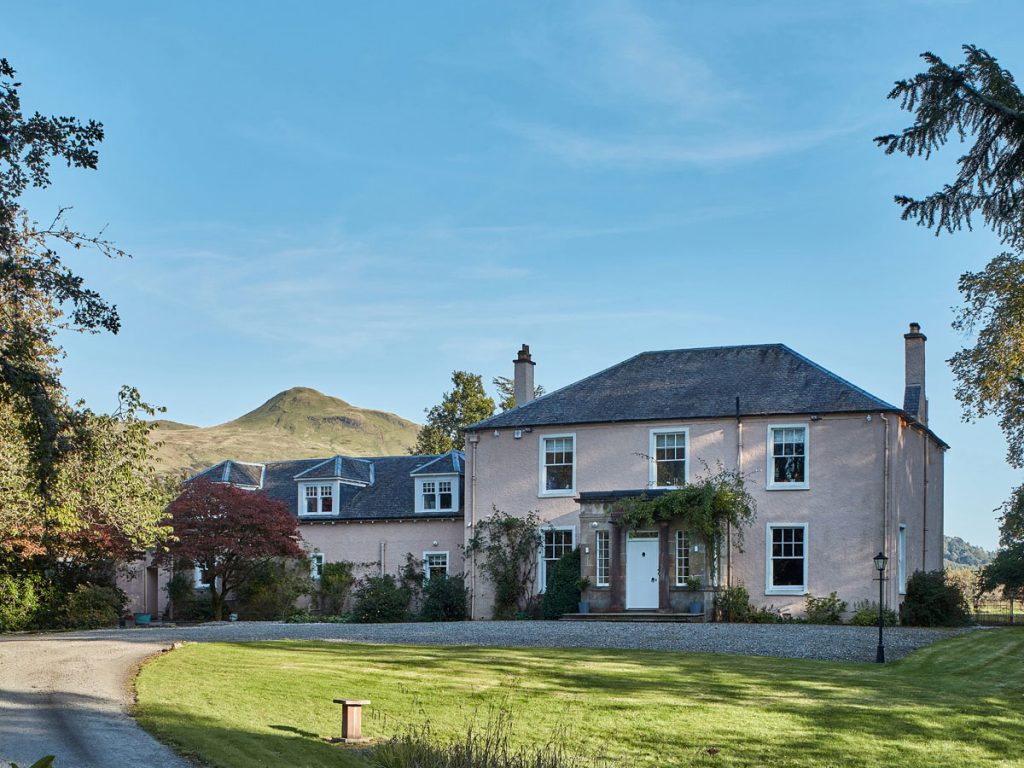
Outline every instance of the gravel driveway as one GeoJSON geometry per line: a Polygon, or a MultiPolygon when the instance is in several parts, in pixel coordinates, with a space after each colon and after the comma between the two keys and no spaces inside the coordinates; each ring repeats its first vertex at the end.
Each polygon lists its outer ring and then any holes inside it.
{"type": "MultiPolygon", "coordinates": [[[[12,760],[25,767],[44,754],[57,754],[57,768],[112,768],[146,766],[185,768],[189,765],[142,731],[125,713],[130,701],[130,682],[136,667],[146,658],[181,640],[202,642],[307,639],[328,641],[538,647],[577,647],[695,651],[816,659],[834,659],[873,662],[878,630],[870,628],[797,625],[650,624],[590,622],[482,622],[447,624],[364,625],[244,623],[14,636],[0,637],[0,766],[12,760]]],[[[886,629],[886,657],[892,661],[935,641],[966,630],[886,629]]]]}

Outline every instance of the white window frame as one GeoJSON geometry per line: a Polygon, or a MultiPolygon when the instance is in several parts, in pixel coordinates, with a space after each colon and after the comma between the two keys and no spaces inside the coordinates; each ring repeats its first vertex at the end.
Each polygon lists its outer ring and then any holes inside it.
{"type": "Polygon", "coordinates": [[[675,586],[680,587],[686,586],[686,580],[691,574],[690,560],[692,552],[691,542],[684,529],[677,529],[675,533],[674,544],[675,570],[675,586]],[[680,555],[681,551],[686,552],[682,558],[680,555]]]}
{"type": "Polygon", "coordinates": [[[539,463],[539,474],[538,497],[571,497],[576,495],[578,447],[576,433],[552,433],[539,435],[538,445],[539,463]],[[570,489],[546,490],[546,474],[547,466],[545,460],[545,446],[548,439],[568,438],[572,440],[572,483],[570,489]]]}
{"type": "Polygon", "coordinates": [[[772,522],[766,524],[765,555],[765,595],[808,595],[809,545],[809,537],[808,524],[804,522],[772,522]],[[773,540],[772,531],[777,528],[803,528],[803,584],[798,586],[787,586],[775,587],[772,583],[772,548],[773,540]]]}
{"type": "Polygon", "coordinates": [[[606,529],[600,529],[595,531],[595,586],[602,587],[606,587],[610,586],[611,555],[610,547],[611,539],[611,532],[606,529]],[[602,560],[606,560],[605,565],[604,579],[602,581],[602,560]]]}
{"type": "Polygon", "coordinates": [[[326,563],[326,559],[324,554],[320,552],[314,552],[309,554],[310,564],[310,578],[315,582],[320,581],[323,568],[326,563]]]}
{"type": "Polygon", "coordinates": [[[810,428],[808,423],[789,423],[787,424],[769,424],[767,430],[766,448],[767,466],[766,486],[768,490],[809,490],[810,466],[810,428]],[[804,433],[804,482],[775,482],[774,477],[774,445],[773,432],[777,429],[802,429],[804,433]]]}
{"type": "Polygon", "coordinates": [[[300,482],[298,492],[298,506],[300,518],[334,517],[338,515],[339,503],[339,495],[340,484],[336,481],[312,480],[300,482]],[[307,491],[310,487],[316,490],[318,512],[314,513],[307,512],[306,502],[307,498],[307,491]],[[322,490],[325,486],[331,489],[330,497],[332,501],[332,510],[328,512],[322,511],[322,490]]]}
{"type": "Polygon", "coordinates": [[[683,486],[673,485],[657,486],[657,436],[668,434],[682,434],[684,438],[684,472],[683,485],[687,484],[689,480],[690,458],[690,436],[688,427],[668,427],[650,429],[649,434],[649,487],[654,488],[676,489],[683,486]]]}
{"type": "Polygon", "coordinates": [[[430,570],[427,566],[427,560],[430,555],[445,555],[445,574],[446,576],[450,575],[451,558],[448,550],[432,550],[430,551],[424,551],[422,559],[424,568],[423,566],[424,581],[429,581],[430,577],[430,570]]]}
{"type": "Polygon", "coordinates": [[[460,477],[456,474],[445,474],[441,475],[428,475],[415,478],[415,513],[455,512],[459,511],[460,485],[460,477]],[[452,508],[440,508],[440,482],[452,482],[452,508]],[[434,483],[435,489],[434,494],[437,498],[438,507],[431,509],[426,509],[424,505],[424,483],[434,483]]]}
{"type": "Polygon", "coordinates": [[[568,531],[571,533],[570,542],[570,551],[577,547],[576,529],[575,525],[561,526],[548,525],[541,528],[541,541],[538,555],[537,582],[537,593],[539,594],[543,592],[546,585],[547,576],[546,572],[547,566],[547,560],[544,558],[545,542],[544,534],[549,531],[568,531]]]}
{"type": "Polygon", "coordinates": [[[897,550],[897,569],[899,594],[903,595],[906,594],[907,577],[906,549],[907,541],[907,524],[900,524],[898,529],[897,550]]]}
{"type": "Polygon", "coordinates": [[[202,576],[203,568],[198,565],[194,565],[193,578],[193,585],[195,590],[210,590],[211,584],[204,582],[202,576]]]}

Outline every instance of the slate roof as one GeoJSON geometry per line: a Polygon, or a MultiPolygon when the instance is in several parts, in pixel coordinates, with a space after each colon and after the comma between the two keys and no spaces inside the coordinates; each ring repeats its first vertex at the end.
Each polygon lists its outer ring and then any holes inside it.
{"type": "Polygon", "coordinates": [[[262,481],[264,464],[259,463],[239,462],[229,460],[220,463],[200,473],[196,477],[203,476],[214,482],[222,482],[245,487],[259,487],[262,481]]]}
{"type": "Polygon", "coordinates": [[[921,393],[921,385],[910,385],[905,387],[904,401],[903,410],[909,415],[915,419],[920,419],[921,393]]]}
{"type": "Polygon", "coordinates": [[[460,451],[453,451],[431,459],[412,471],[411,475],[416,476],[457,473],[463,473],[464,454],[460,451]]]}
{"type": "Polygon", "coordinates": [[[736,417],[738,396],[741,416],[897,411],[901,409],[872,395],[782,344],[767,344],[645,352],[528,403],[470,426],[469,430],[585,423],[697,418],[736,417]]]}
{"type": "Polygon", "coordinates": [[[368,463],[367,477],[373,480],[366,486],[355,486],[342,483],[334,500],[337,515],[302,519],[315,521],[380,520],[416,518],[446,518],[463,516],[463,483],[459,483],[460,489],[459,507],[456,511],[434,512],[415,512],[415,482],[413,471],[425,465],[435,465],[437,474],[450,466],[449,472],[463,475],[464,457],[461,451],[454,451],[449,454],[370,457],[365,458],[339,457],[268,462],[241,465],[234,461],[223,462],[191,478],[204,477],[215,482],[228,482],[224,477],[224,465],[251,467],[261,470],[262,485],[258,487],[270,497],[284,501],[293,515],[298,515],[298,483],[312,479],[337,479],[335,475],[325,476],[322,472],[336,470],[335,460],[340,459],[341,469],[368,463]]]}
{"type": "Polygon", "coordinates": [[[363,483],[370,483],[373,478],[373,462],[367,459],[337,456],[324,460],[310,468],[300,473],[296,477],[304,480],[315,479],[340,479],[363,483]]]}

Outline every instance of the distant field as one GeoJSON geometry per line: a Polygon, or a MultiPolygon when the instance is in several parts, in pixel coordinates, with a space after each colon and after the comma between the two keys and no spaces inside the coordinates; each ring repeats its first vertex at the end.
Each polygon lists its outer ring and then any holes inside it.
{"type": "Polygon", "coordinates": [[[983,630],[936,644],[892,664],[842,663],[706,654],[587,650],[388,646],[341,643],[285,642],[189,645],[147,663],[137,680],[139,722],[159,738],[214,766],[363,766],[358,754],[325,744],[323,738],[338,734],[339,714],[333,698],[355,697],[373,700],[363,729],[374,738],[429,724],[433,739],[446,740],[487,719],[488,709],[506,704],[512,710],[514,742],[536,744],[564,735],[590,756],[605,755],[610,766],[964,766],[1019,766],[1024,764],[1024,629],[983,630]]]}
{"type": "Polygon", "coordinates": [[[159,469],[168,474],[193,473],[224,460],[259,461],[327,457],[338,454],[361,456],[405,454],[415,441],[420,426],[391,413],[362,409],[308,388],[293,388],[277,395],[256,409],[236,419],[214,427],[202,428],[167,420],[157,420],[151,437],[161,444],[155,452],[159,469]]]}

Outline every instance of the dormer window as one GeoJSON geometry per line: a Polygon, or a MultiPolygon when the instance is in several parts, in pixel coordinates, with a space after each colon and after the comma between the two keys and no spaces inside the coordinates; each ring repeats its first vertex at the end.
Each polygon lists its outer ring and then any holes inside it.
{"type": "Polygon", "coordinates": [[[422,478],[416,478],[416,512],[454,511],[457,507],[457,498],[458,488],[456,479],[422,478]]]}
{"type": "Polygon", "coordinates": [[[333,499],[334,484],[311,484],[304,486],[304,500],[303,515],[310,515],[333,514],[334,510],[333,499]]]}

